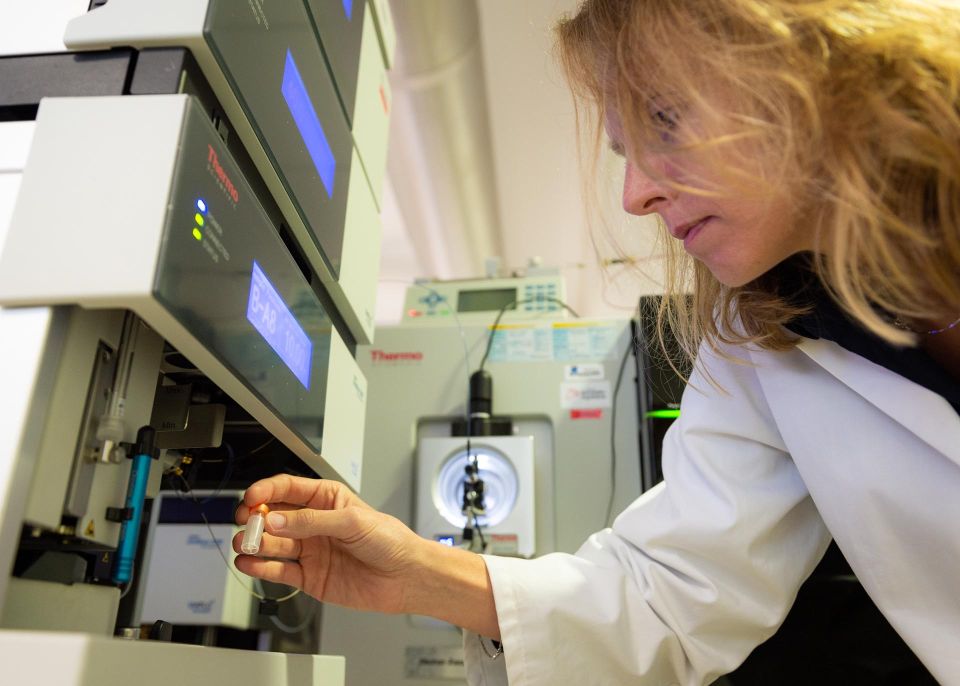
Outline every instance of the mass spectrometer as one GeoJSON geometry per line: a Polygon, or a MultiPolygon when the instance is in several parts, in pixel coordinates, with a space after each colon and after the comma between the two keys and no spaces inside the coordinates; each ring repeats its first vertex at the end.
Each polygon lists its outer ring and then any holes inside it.
{"type": "MultiPolygon", "coordinates": [[[[375,344],[358,348],[358,362],[369,383],[362,498],[409,524],[422,535],[454,545],[462,544],[465,465],[476,455],[490,514],[508,513],[504,521],[479,523],[491,553],[521,555],[572,552],[642,492],[631,320],[578,318],[558,304],[567,298],[560,276],[548,276],[414,284],[407,291],[402,324],[378,329],[375,344]],[[487,354],[482,370],[490,376],[492,393],[485,395],[486,382],[470,382],[487,354]],[[524,300],[544,309],[524,310],[524,300]],[[495,335],[491,327],[503,310],[495,335]]],[[[464,681],[460,632],[423,618],[387,617],[326,607],[323,616],[322,651],[346,655],[348,682],[360,686],[389,683],[407,686],[428,686],[443,678],[464,681]],[[361,659],[363,642],[379,646],[377,661],[361,659]]]]}

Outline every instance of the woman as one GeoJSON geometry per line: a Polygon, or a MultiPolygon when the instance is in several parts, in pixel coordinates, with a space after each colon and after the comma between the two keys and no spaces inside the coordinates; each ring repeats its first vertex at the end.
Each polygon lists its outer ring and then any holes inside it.
{"type": "Polygon", "coordinates": [[[613,149],[626,157],[623,205],[630,214],[658,213],[673,245],[668,294],[692,288],[693,298],[667,297],[661,314],[695,360],[680,415],[663,444],[665,483],[645,494],[574,555],[554,554],[533,561],[481,556],[420,539],[397,520],[374,511],[338,484],[279,476],[255,484],[246,491],[245,504],[275,503],[260,554],[276,560],[240,555],[236,566],[245,573],[294,585],[325,601],[365,609],[430,615],[466,628],[467,663],[472,682],[522,684],[706,683],[733,669],[780,625],[800,586],[834,537],[873,600],[934,676],[943,683],[960,683],[960,573],[960,203],[960,12],[943,0],[589,0],[558,28],[560,51],[571,82],[605,127],[613,149]]]}

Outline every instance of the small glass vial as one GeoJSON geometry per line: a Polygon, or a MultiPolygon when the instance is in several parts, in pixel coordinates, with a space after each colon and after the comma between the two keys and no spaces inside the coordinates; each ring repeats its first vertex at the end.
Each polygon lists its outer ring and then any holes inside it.
{"type": "Polygon", "coordinates": [[[250,555],[254,555],[258,553],[260,547],[265,524],[265,516],[270,512],[269,508],[265,503],[249,508],[249,515],[241,545],[241,552],[250,555]]]}

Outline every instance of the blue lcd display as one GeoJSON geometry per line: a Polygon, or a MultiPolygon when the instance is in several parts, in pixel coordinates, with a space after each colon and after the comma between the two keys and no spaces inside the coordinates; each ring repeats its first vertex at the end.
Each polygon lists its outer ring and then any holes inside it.
{"type": "Polygon", "coordinates": [[[336,160],[331,149],[318,116],[307,92],[306,87],[289,49],[286,54],[286,58],[281,88],[282,94],[308,152],[327,192],[328,196],[332,198],[336,166],[336,160]]]}
{"type": "Polygon", "coordinates": [[[309,390],[310,372],[312,357],[312,342],[297,321],[256,261],[253,261],[251,283],[246,316],[284,363],[293,373],[304,387],[309,390]]]}
{"type": "Polygon", "coordinates": [[[353,0],[342,0],[345,13],[347,17],[348,21],[352,20],[352,16],[353,0]]]}

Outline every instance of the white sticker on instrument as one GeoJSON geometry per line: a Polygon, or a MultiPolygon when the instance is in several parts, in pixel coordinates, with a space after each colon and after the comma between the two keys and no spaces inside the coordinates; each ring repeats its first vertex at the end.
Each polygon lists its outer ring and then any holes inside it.
{"type": "Polygon", "coordinates": [[[607,408],[611,406],[611,385],[609,381],[568,381],[561,383],[560,389],[562,409],[580,409],[607,408]]]}
{"type": "Polygon", "coordinates": [[[465,679],[464,653],[462,646],[439,647],[433,646],[406,646],[405,678],[410,679],[465,679]]]}
{"type": "Polygon", "coordinates": [[[580,363],[582,364],[566,365],[564,373],[566,381],[581,380],[600,380],[604,378],[604,368],[603,364],[597,363],[580,363]]]}

